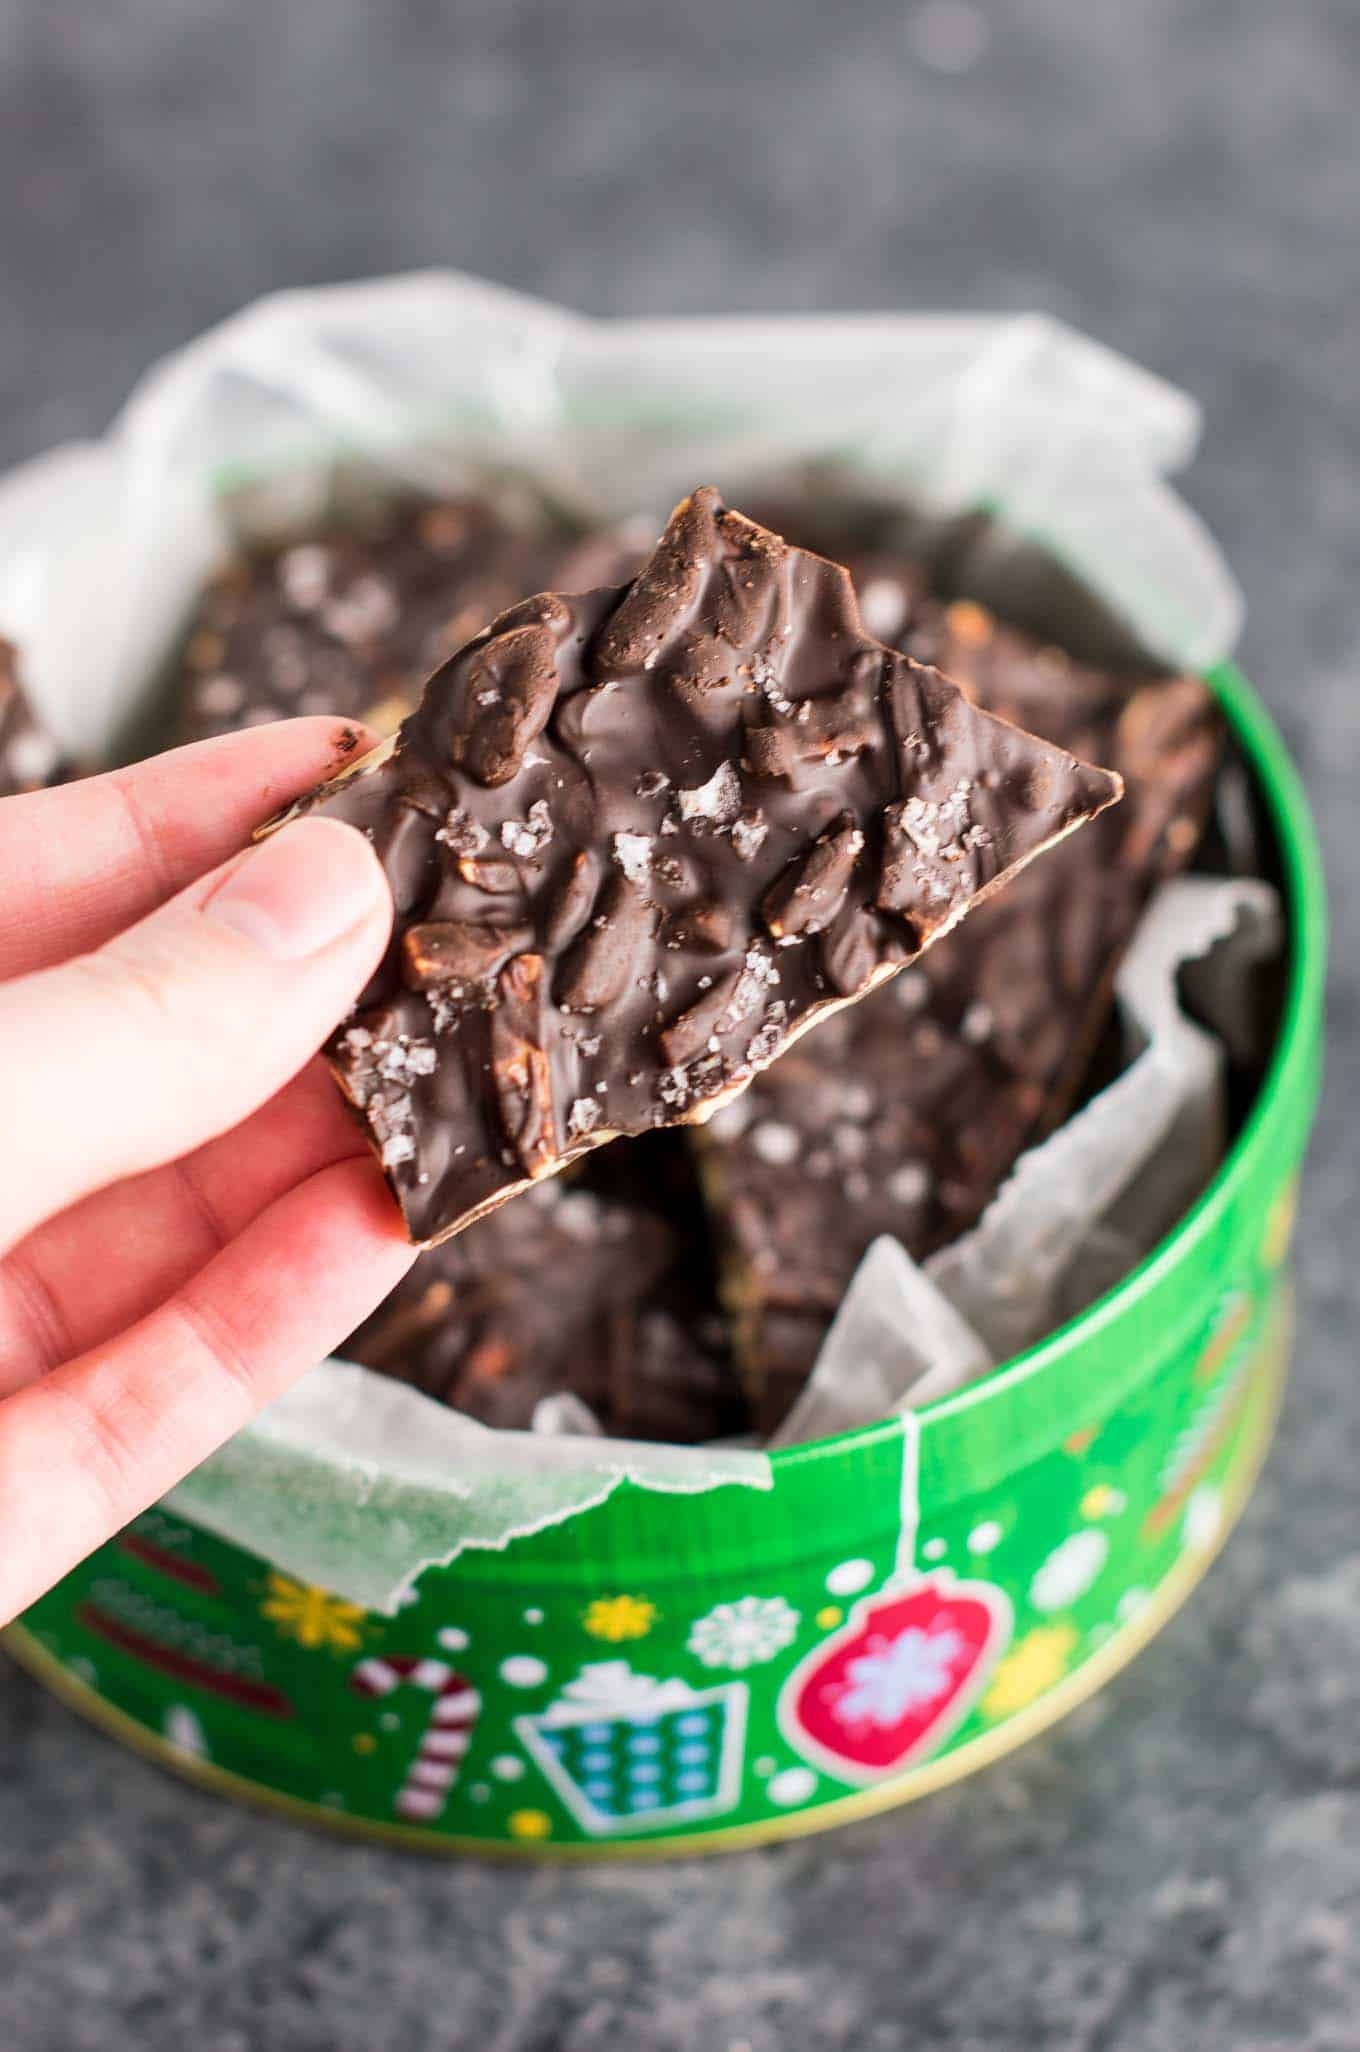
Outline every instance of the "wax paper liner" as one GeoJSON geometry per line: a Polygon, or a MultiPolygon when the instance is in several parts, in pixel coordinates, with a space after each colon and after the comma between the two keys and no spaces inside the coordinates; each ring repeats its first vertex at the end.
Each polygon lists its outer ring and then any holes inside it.
{"type": "MultiPolygon", "coordinates": [[[[256,304],[151,370],[103,440],[65,446],[0,479],[0,630],[20,642],[33,695],[61,741],[84,758],[108,752],[151,702],[205,577],[234,540],[312,526],[359,493],[477,489],[553,504],[595,521],[645,511],[656,520],[696,482],[714,481],[733,503],[813,478],[819,497],[868,497],[944,526],[984,510],[963,575],[982,599],[1044,548],[1094,595],[1117,631],[1166,662],[1203,668],[1228,652],[1239,622],[1239,596],[1209,536],[1165,480],[1193,451],[1199,416],[1186,395],[1049,318],[934,315],[595,322],[453,273],[432,273],[283,294],[256,304]]],[[[360,1369],[326,1363],[176,1492],[179,1508],[241,1545],[373,1607],[389,1608],[424,1562],[491,1545],[596,1501],[625,1474],[659,1488],[767,1485],[767,1457],[751,1450],[623,1447],[580,1431],[580,1416],[544,1413],[545,1432],[494,1435],[360,1369]]]]}
{"type": "Polygon", "coordinates": [[[214,1532],[371,1609],[392,1612],[424,1566],[450,1561],[469,1548],[498,1548],[601,1502],[626,1478],[663,1491],[691,1492],[721,1486],[771,1487],[769,1456],[752,1449],[693,1448],[493,1430],[435,1403],[417,1391],[353,1364],[332,1360],[317,1368],[179,1486],[170,1499],[175,1509],[214,1532]]]}
{"type": "Polygon", "coordinates": [[[696,482],[715,481],[731,500],[812,466],[824,492],[857,493],[947,516],[985,508],[1004,516],[1006,533],[1047,547],[1155,653],[1200,668],[1226,654],[1239,625],[1240,597],[1211,539],[1164,478],[1190,456],[1198,434],[1198,410],[1178,390],[1049,318],[930,315],[596,322],[457,274],[433,272],[264,299],[150,370],[104,440],[62,446],[0,482],[0,629],[22,643],[31,691],[63,741],[80,755],[99,753],[149,689],[210,568],[236,533],[305,526],[366,480],[443,491],[517,479],[587,518],[611,518],[643,509],[658,517],[696,482]]]}
{"type": "Polygon", "coordinates": [[[1187,1016],[1178,990],[1183,969],[1196,964],[1196,1003],[1203,1014],[1231,1017],[1244,1009],[1244,984],[1260,961],[1278,955],[1284,941],[1280,903],[1272,886],[1250,880],[1185,877],[1163,886],[1150,907],[1118,974],[1116,991],[1130,1065],[1047,1141],[1024,1154],[976,1227],[919,1266],[889,1235],[874,1242],[856,1272],[806,1386],[774,1439],[777,1445],[800,1443],[931,1401],[1017,1354],[1092,1302],[1156,1245],[1205,1186],[1225,1152],[1225,1042],[1187,1016]]]}

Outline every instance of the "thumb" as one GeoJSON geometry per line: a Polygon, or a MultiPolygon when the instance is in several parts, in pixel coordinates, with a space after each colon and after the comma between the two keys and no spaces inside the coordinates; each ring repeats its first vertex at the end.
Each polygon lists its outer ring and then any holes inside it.
{"type": "Polygon", "coordinates": [[[0,1184],[0,1252],[43,1219],[112,1181],[161,1165],[238,1124],[298,1072],[353,1002],[378,962],[390,931],[392,904],[381,866],[363,835],[337,821],[303,818],[216,870],[96,951],[0,987],[0,1077],[9,1078],[5,1174],[0,1184]]]}

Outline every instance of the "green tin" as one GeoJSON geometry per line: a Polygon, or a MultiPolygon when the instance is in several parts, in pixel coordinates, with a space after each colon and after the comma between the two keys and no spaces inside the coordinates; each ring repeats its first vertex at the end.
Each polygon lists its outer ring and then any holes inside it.
{"type": "Polygon", "coordinates": [[[1224,664],[1212,676],[1274,822],[1288,903],[1291,961],[1278,1042],[1254,1108],[1214,1181],[1172,1235],[1099,1304],[989,1378],[902,1420],[774,1454],[770,1490],[725,1486],[687,1497],[628,1483],[563,1523],[427,1572],[391,1619],[288,1577],[163,1508],[149,1512],[35,1605],[7,1639],[10,1652],[96,1723],[202,1782],[312,1819],[426,1849],[635,1855],[738,1845],[810,1830],[906,1801],[997,1757],[1089,1695],[1151,1636],[1193,1586],[1246,1499],[1269,1438],[1289,1343],[1288,1253],[1297,1173],[1314,1111],[1320,1069],[1325,912],[1320,860],[1305,800],[1276,730],[1241,674],[1224,664]]]}

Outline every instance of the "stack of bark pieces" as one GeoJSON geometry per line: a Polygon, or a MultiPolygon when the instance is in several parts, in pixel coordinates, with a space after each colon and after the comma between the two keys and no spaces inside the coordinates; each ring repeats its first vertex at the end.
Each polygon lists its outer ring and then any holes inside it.
{"type": "MultiPolygon", "coordinates": [[[[818,1025],[707,1125],[603,1150],[424,1254],[397,1293],[353,1336],[347,1354],[497,1426],[527,1426],[546,1397],[576,1396],[613,1435],[688,1441],[776,1425],[798,1392],[857,1262],[874,1237],[889,1232],[920,1258],[974,1222],[1024,1150],[1064,1118],[1078,1097],[1110,1012],[1114,971],[1152,890],[1193,856],[1207,819],[1223,736],[1210,692],[1195,678],[1115,673],[1080,663],[966,600],[942,601],[918,562],[880,545],[846,552],[869,632],[950,676],[976,705],[1125,778],[1126,799],[1040,860],[883,988],[818,1025]]],[[[236,562],[209,592],[186,645],[180,733],[190,738],[303,710],[333,712],[390,730],[415,701],[427,671],[514,600],[538,589],[574,590],[627,580],[643,551],[634,535],[525,534],[482,501],[398,509],[367,530],[321,535],[236,562]]],[[[798,543],[797,523],[783,512],[782,531],[798,543]]]]}

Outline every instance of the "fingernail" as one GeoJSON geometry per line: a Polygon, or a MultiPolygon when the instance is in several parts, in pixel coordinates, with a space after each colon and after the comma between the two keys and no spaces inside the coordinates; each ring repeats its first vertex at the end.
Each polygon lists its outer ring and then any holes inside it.
{"type": "Polygon", "coordinates": [[[370,846],[356,830],[338,821],[305,818],[289,824],[251,850],[200,909],[208,919],[239,934],[269,954],[284,961],[312,957],[353,929],[375,906],[386,887],[381,868],[370,846]]]}

